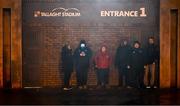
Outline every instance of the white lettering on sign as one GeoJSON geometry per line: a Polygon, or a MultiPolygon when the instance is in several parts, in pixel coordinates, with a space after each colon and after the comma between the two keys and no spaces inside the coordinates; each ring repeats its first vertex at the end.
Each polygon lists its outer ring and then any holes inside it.
{"type": "Polygon", "coordinates": [[[141,12],[140,16],[142,17],[146,17],[147,16],[146,13],[145,8],[140,8],[141,12]]]}
{"type": "Polygon", "coordinates": [[[81,16],[81,15],[80,11],[76,8],[70,8],[66,9],[61,7],[57,8],[56,8],[49,12],[45,11],[34,11],[34,17],[77,17],[81,16]]]}
{"type": "Polygon", "coordinates": [[[146,8],[140,8],[140,11],[101,11],[100,13],[101,17],[146,17],[147,15],[145,9],[146,8]]]}

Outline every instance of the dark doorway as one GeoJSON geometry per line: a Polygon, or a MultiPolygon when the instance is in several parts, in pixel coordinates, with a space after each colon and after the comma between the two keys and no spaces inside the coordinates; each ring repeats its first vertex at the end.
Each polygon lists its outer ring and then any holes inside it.
{"type": "Polygon", "coordinates": [[[177,79],[178,81],[177,77],[178,79],[177,75],[178,67],[177,61],[178,62],[177,58],[178,56],[178,9],[171,9],[171,24],[170,28],[171,32],[171,61],[170,59],[171,65],[171,87],[173,88],[177,88],[177,79]]]}
{"type": "Polygon", "coordinates": [[[10,88],[11,86],[11,9],[9,8],[3,8],[3,87],[6,88],[10,88]]]}

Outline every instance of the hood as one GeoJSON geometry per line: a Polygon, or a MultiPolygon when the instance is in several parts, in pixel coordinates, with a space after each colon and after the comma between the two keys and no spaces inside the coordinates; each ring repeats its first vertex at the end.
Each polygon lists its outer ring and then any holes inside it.
{"type": "Polygon", "coordinates": [[[85,40],[81,40],[79,44],[80,49],[81,48],[81,44],[85,44],[85,47],[87,47],[86,41],[85,40]]]}
{"type": "Polygon", "coordinates": [[[105,47],[106,49],[105,53],[109,52],[108,51],[108,47],[104,44],[100,46],[102,47],[99,48],[99,52],[103,53],[102,52],[102,48],[105,47]]]}

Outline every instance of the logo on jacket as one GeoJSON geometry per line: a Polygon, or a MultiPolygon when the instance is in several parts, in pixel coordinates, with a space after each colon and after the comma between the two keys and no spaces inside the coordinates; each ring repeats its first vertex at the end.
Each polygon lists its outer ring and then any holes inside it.
{"type": "Polygon", "coordinates": [[[81,52],[80,55],[82,57],[86,56],[86,53],[85,52],[81,52]]]}

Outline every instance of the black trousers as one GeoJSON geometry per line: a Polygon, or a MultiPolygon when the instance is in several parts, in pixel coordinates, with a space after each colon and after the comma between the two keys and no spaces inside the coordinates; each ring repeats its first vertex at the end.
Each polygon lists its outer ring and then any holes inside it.
{"type": "Polygon", "coordinates": [[[134,76],[133,80],[134,78],[134,85],[133,83],[134,87],[139,88],[143,88],[144,86],[144,70],[132,70],[135,71],[134,76]]]}
{"type": "Polygon", "coordinates": [[[78,86],[82,86],[87,85],[87,79],[88,73],[88,69],[80,69],[76,71],[77,82],[78,86]]]}
{"type": "Polygon", "coordinates": [[[121,63],[118,68],[118,70],[119,74],[118,72],[119,78],[119,86],[129,86],[130,84],[130,76],[131,78],[130,73],[130,69],[127,68],[128,64],[124,63],[121,63]]]}
{"type": "Polygon", "coordinates": [[[128,86],[130,83],[130,78],[128,77],[130,77],[129,73],[130,75],[130,70],[126,69],[119,69],[118,73],[119,71],[118,76],[119,74],[119,86],[128,86]]]}
{"type": "Polygon", "coordinates": [[[144,70],[140,70],[132,69],[131,71],[130,69],[129,78],[129,85],[136,88],[143,88],[144,86],[144,70]]]}
{"type": "Polygon", "coordinates": [[[109,83],[109,69],[97,69],[97,73],[98,85],[100,85],[104,84],[105,85],[109,83]]]}
{"type": "Polygon", "coordinates": [[[141,70],[139,73],[138,77],[137,75],[138,79],[138,86],[139,88],[143,88],[145,86],[144,83],[144,70],[141,70]]]}
{"type": "Polygon", "coordinates": [[[72,71],[67,70],[65,71],[64,72],[64,87],[69,87],[70,78],[71,78],[72,71]]]}

